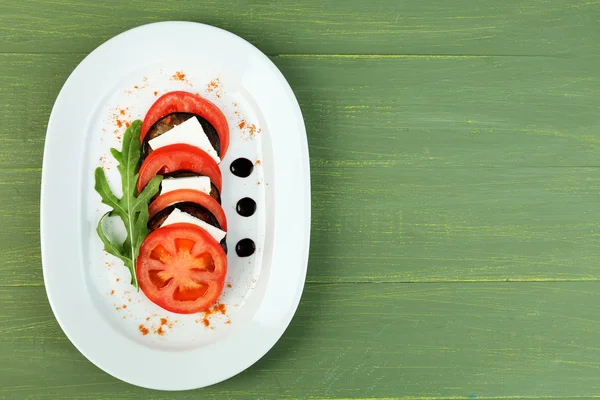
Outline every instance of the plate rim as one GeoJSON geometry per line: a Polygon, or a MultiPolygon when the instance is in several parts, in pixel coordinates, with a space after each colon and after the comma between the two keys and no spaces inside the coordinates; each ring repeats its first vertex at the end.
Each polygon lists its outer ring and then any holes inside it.
{"type": "MultiPolygon", "coordinates": [[[[300,107],[291,87],[281,72],[267,56],[249,42],[234,34],[220,28],[196,22],[178,21],[164,21],[139,26],[121,33],[103,43],[87,55],[73,70],[62,87],[54,103],[47,126],[43,157],[40,199],[40,238],[43,276],[46,292],[52,311],[62,330],[80,353],[105,372],[121,380],[137,386],[160,390],[186,390],[209,386],[227,379],[243,371],[260,359],[277,343],[289,325],[299,305],[306,279],[309,253],[311,212],[310,171],[307,135],[300,107]],[[61,126],[57,115],[75,77],[96,55],[113,45],[118,46],[120,41],[132,40],[128,36],[157,31],[171,30],[206,30],[238,43],[260,59],[269,68],[273,78],[279,81],[282,90],[287,93],[287,98],[291,103],[299,134],[297,138],[301,142],[302,186],[302,194],[301,198],[304,233],[300,260],[298,262],[299,282],[292,298],[288,299],[293,305],[293,310],[288,310],[282,315],[278,324],[268,328],[273,328],[268,345],[263,343],[258,352],[256,347],[245,362],[237,362],[236,367],[220,374],[212,379],[200,383],[196,382],[170,384],[146,378],[139,380],[124,376],[107,365],[80,342],[81,338],[79,331],[73,328],[72,323],[67,321],[63,308],[64,300],[56,297],[56,282],[51,265],[58,261],[53,238],[49,233],[56,230],[51,225],[57,221],[48,207],[55,195],[56,188],[50,188],[50,183],[55,183],[53,162],[56,157],[56,145],[60,139],[56,126],[61,126]]],[[[72,183],[79,192],[76,198],[66,200],[67,206],[81,205],[81,179],[74,179],[72,183]]],[[[273,323],[263,311],[259,317],[263,327],[273,323]]],[[[70,237],[77,231],[71,226],[67,226],[65,235],[70,237]]],[[[277,249],[277,231],[274,235],[273,254],[277,249]]],[[[75,225],[81,227],[83,221],[77,220],[75,225]]],[[[279,180],[275,179],[274,186],[280,187],[279,180]]],[[[79,259],[79,269],[83,270],[82,264],[83,260],[79,259]]],[[[69,300],[78,301],[63,293],[69,300]]],[[[261,304],[256,314],[265,306],[261,304]]],[[[76,214],[82,207],[76,207],[76,214]]],[[[79,161],[83,161],[83,157],[79,156],[79,161]]],[[[273,144],[272,153],[276,151],[273,144]]],[[[276,200],[275,208],[279,207],[276,200]]],[[[276,214],[276,221],[280,214],[276,214]]],[[[194,353],[200,349],[189,352],[194,353]]]]}

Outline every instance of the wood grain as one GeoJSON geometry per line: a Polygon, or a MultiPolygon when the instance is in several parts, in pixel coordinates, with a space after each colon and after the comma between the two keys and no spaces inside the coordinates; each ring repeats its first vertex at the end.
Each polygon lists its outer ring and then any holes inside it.
{"type": "Polygon", "coordinates": [[[597,333],[600,312],[599,264],[600,120],[599,0],[416,1],[298,0],[293,3],[231,0],[129,1],[29,0],[21,2],[0,2],[0,280],[0,399],[132,399],[253,398],[546,399],[600,398],[597,333]],[[295,90],[305,118],[310,144],[313,216],[308,283],[298,312],[284,336],[264,358],[235,378],[203,390],[167,394],[141,389],[121,382],[96,368],[79,353],[62,333],[48,306],[43,286],[39,248],[39,189],[45,130],[53,102],[67,76],[89,51],[114,35],[137,25],[164,20],[202,21],[237,33],[271,56],[295,90]]]}
{"type": "Polygon", "coordinates": [[[29,0],[21,2],[0,2],[0,52],[59,52],[90,51],[106,40],[123,31],[142,24],[166,20],[180,20],[202,22],[224,28],[244,37],[270,55],[285,53],[409,54],[562,55],[596,53],[599,35],[597,23],[600,14],[600,5],[597,1],[577,0],[553,0],[485,2],[431,0],[427,1],[371,1],[299,0],[292,2],[275,2],[231,0],[179,1],[108,0],[93,2],[78,0],[29,0]]]}
{"type": "Polygon", "coordinates": [[[0,316],[0,399],[132,399],[250,398],[272,399],[287,398],[472,398],[487,399],[496,398],[566,399],[575,393],[582,399],[600,395],[600,378],[597,373],[600,350],[597,344],[597,331],[600,324],[600,284],[596,282],[558,283],[412,284],[370,284],[308,285],[295,318],[283,337],[269,353],[253,367],[225,383],[202,390],[167,394],[138,388],[121,382],[100,371],[75,350],[59,329],[47,304],[43,288],[0,288],[0,301],[3,306],[0,316]]]}

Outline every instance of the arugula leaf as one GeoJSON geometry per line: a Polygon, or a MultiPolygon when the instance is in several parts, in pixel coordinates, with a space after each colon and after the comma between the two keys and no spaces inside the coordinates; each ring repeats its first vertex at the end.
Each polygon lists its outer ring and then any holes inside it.
{"type": "Polygon", "coordinates": [[[138,288],[135,272],[136,260],[139,254],[139,249],[143,241],[149,232],[147,224],[149,218],[148,207],[151,198],[158,192],[163,176],[155,176],[138,196],[136,188],[141,150],[140,140],[141,120],[135,120],[124,133],[122,150],[110,149],[111,153],[119,164],[117,168],[121,176],[123,196],[119,199],[115,196],[109,186],[103,169],[99,166],[95,171],[95,189],[101,197],[103,203],[113,208],[101,217],[97,226],[97,232],[104,245],[104,250],[122,260],[125,265],[129,270],[131,275],[131,284],[138,288]],[[116,216],[120,217],[125,227],[127,234],[125,241],[121,244],[113,242],[103,231],[103,220],[108,216],[116,216]]]}

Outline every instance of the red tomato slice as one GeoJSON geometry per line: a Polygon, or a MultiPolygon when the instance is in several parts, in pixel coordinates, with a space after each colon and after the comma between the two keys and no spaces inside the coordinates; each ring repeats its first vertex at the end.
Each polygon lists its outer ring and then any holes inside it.
{"type": "Polygon", "coordinates": [[[204,311],[216,303],[222,291],[227,271],[227,258],[219,243],[215,240],[204,230],[192,224],[180,223],[159,228],[149,234],[141,245],[140,252],[136,265],[136,275],[141,289],[150,300],[159,306],[174,313],[189,314],[204,311]]]}
{"type": "Polygon", "coordinates": [[[174,204],[182,202],[191,202],[200,205],[214,215],[223,231],[227,231],[227,223],[226,216],[220,204],[208,194],[196,190],[188,189],[180,189],[162,194],[151,203],[149,207],[149,219],[153,218],[157,213],[174,204]]]}
{"type": "Polygon", "coordinates": [[[229,145],[229,130],[228,123],[224,115],[218,107],[210,101],[195,94],[183,91],[174,91],[162,95],[151,107],[144,118],[141,129],[140,140],[142,143],[145,136],[154,123],[169,114],[176,112],[184,112],[199,115],[208,121],[215,129],[219,137],[220,145],[220,159],[224,158],[229,145]]]}
{"type": "Polygon", "coordinates": [[[177,171],[189,171],[209,177],[212,184],[221,192],[222,184],[222,177],[220,169],[212,157],[205,152],[196,147],[185,144],[172,144],[174,145],[165,146],[151,152],[141,165],[137,185],[138,192],[141,192],[151,179],[158,174],[165,174],[177,171]]]}

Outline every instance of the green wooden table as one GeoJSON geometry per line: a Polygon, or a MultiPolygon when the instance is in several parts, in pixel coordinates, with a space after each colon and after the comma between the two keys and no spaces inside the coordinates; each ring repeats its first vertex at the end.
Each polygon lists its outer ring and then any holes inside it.
{"type": "Polygon", "coordinates": [[[20,399],[373,398],[581,399],[600,395],[600,0],[375,1],[296,0],[288,3],[250,1],[100,1],[96,4],[72,0],[3,0],[0,9],[0,398],[20,399]],[[193,20],[219,26],[246,38],[271,57],[292,85],[305,115],[311,156],[313,214],[311,251],[306,289],[293,322],[277,345],[250,369],[223,383],[199,391],[172,393],[148,391],[120,382],[89,363],[63,335],[49,307],[43,285],[39,244],[39,189],[45,129],[54,99],[71,70],[94,48],[115,34],[138,25],[161,20],[193,20]]]}

